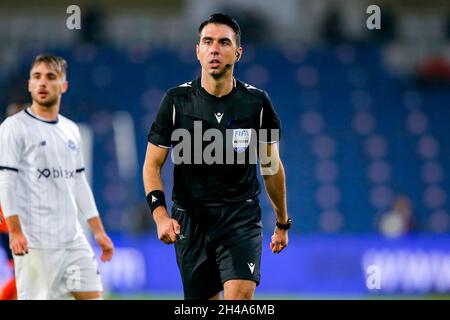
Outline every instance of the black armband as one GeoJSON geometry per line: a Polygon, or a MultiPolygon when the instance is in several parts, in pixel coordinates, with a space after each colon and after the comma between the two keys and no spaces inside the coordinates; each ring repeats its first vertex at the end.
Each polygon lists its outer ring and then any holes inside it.
{"type": "Polygon", "coordinates": [[[152,215],[153,213],[153,212],[157,207],[162,206],[166,207],[165,196],[163,191],[159,190],[156,190],[152,191],[146,196],[147,202],[150,208],[152,215]]]}

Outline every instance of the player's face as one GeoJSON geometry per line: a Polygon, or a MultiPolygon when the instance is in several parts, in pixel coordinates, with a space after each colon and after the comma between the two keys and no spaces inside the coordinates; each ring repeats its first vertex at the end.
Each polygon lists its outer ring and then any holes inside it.
{"type": "Polygon", "coordinates": [[[68,85],[63,74],[59,73],[50,66],[45,63],[40,63],[34,66],[30,72],[30,78],[28,82],[28,89],[32,97],[32,99],[40,105],[46,107],[51,107],[59,102],[62,94],[66,92],[68,85]]]}
{"type": "Polygon", "coordinates": [[[242,48],[237,47],[235,32],[228,25],[211,23],[204,27],[201,33],[199,43],[196,47],[197,58],[199,60],[203,70],[209,74],[215,76],[220,76],[232,68],[226,65],[233,65],[238,59],[236,53],[239,52],[239,58],[242,53],[242,48]]]}

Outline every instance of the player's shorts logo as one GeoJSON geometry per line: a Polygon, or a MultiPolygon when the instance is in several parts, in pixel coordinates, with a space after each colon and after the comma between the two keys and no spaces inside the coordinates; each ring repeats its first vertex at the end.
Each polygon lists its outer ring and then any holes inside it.
{"type": "Polygon", "coordinates": [[[73,140],[69,140],[68,143],[68,148],[72,151],[76,151],[76,147],[77,149],[75,142],[73,140]]]}
{"type": "Polygon", "coordinates": [[[252,274],[254,273],[255,265],[254,263],[251,262],[247,263],[247,264],[250,270],[251,274],[252,274]]]}
{"type": "Polygon", "coordinates": [[[245,151],[249,145],[251,137],[251,133],[252,133],[251,129],[233,129],[233,146],[237,153],[241,153],[245,152],[245,151]]]}

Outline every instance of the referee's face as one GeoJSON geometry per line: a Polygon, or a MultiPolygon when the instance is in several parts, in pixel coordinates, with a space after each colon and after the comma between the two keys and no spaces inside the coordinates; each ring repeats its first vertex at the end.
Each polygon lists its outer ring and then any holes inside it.
{"type": "Polygon", "coordinates": [[[231,70],[233,65],[238,59],[242,52],[242,48],[237,48],[236,35],[233,29],[226,25],[222,24],[210,23],[204,27],[201,33],[199,42],[196,47],[197,58],[199,60],[203,70],[209,74],[217,77],[222,75],[231,70]]]}
{"type": "Polygon", "coordinates": [[[42,106],[51,107],[60,101],[61,96],[67,89],[68,85],[64,75],[58,72],[45,63],[41,62],[33,67],[30,73],[30,78],[28,82],[28,89],[34,101],[42,106]]]}

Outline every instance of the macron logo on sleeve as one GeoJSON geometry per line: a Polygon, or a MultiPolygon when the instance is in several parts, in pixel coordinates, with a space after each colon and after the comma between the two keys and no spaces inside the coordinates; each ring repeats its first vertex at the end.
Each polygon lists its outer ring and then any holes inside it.
{"type": "Polygon", "coordinates": [[[156,202],[157,201],[159,200],[154,196],[152,194],[152,203],[156,202]]]}

